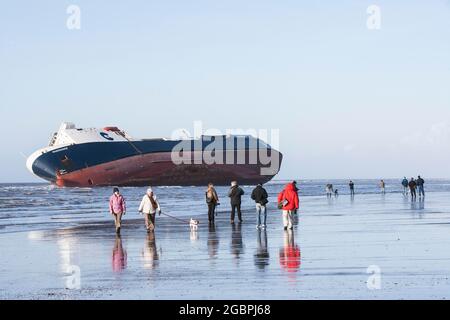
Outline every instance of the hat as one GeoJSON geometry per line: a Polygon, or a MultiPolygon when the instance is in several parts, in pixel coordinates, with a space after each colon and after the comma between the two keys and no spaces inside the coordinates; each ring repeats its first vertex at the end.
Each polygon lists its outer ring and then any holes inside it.
{"type": "Polygon", "coordinates": [[[151,187],[150,186],[147,190],[147,193],[152,193],[153,191],[151,187]]]}
{"type": "Polygon", "coordinates": [[[113,187],[113,193],[119,192],[119,190],[116,186],[114,189],[113,187]]]}

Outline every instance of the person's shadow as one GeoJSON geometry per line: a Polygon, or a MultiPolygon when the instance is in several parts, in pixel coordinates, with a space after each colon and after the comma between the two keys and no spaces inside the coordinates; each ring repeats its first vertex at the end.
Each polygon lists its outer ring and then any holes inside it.
{"type": "Polygon", "coordinates": [[[219,244],[219,239],[218,235],[216,231],[216,226],[213,224],[209,224],[207,244],[209,257],[210,259],[214,259],[217,257],[219,244]]]}
{"type": "Polygon", "coordinates": [[[113,272],[120,272],[127,268],[127,253],[122,244],[122,240],[120,235],[116,235],[115,243],[114,246],[112,254],[112,266],[113,272]]]}
{"type": "Polygon", "coordinates": [[[285,230],[284,233],[284,246],[280,248],[279,255],[279,259],[281,267],[285,270],[289,272],[296,272],[300,269],[301,263],[301,254],[299,246],[295,243],[294,234],[293,230],[285,230]]]}
{"type": "Polygon", "coordinates": [[[256,252],[254,256],[254,261],[255,265],[258,269],[263,270],[269,265],[269,254],[268,249],[267,234],[266,230],[258,230],[257,233],[257,245],[256,252]]]}
{"type": "Polygon", "coordinates": [[[146,237],[146,239],[144,247],[142,251],[142,255],[143,265],[145,269],[154,269],[157,265],[159,260],[159,256],[158,251],[156,245],[156,240],[155,233],[153,232],[149,232],[146,237]]]}
{"type": "Polygon", "coordinates": [[[237,223],[232,225],[231,246],[231,252],[233,255],[237,263],[239,262],[240,256],[243,252],[243,243],[242,236],[241,223],[237,223]]]}

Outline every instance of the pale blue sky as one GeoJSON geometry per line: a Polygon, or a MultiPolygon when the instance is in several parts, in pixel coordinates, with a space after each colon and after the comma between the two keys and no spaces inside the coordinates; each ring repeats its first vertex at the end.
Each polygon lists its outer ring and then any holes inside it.
{"type": "Polygon", "coordinates": [[[223,128],[280,128],[280,148],[286,157],[279,178],[382,178],[421,174],[428,177],[450,177],[450,2],[446,0],[416,1],[241,1],[123,1],[119,4],[101,0],[55,1],[18,1],[3,2],[0,8],[0,105],[3,129],[0,182],[38,181],[26,170],[24,156],[44,146],[62,121],[71,121],[82,127],[117,125],[136,137],[170,136],[174,129],[182,127],[192,130],[194,120],[203,120],[205,127],[223,128]],[[371,3],[381,7],[381,30],[371,31],[366,28],[367,8],[371,3]],[[66,9],[71,3],[81,7],[81,30],[68,30],[66,9]]]}

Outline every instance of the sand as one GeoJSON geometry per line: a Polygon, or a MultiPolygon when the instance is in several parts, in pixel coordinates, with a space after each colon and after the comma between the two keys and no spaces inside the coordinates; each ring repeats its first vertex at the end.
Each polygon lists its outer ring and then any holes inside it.
{"type": "Polygon", "coordinates": [[[0,299],[446,299],[450,298],[449,272],[450,268],[450,202],[448,193],[428,193],[425,201],[412,202],[400,194],[356,196],[353,201],[348,195],[329,200],[324,197],[308,197],[302,200],[300,215],[293,232],[284,232],[280,213],[272,204],[269,209],[267,231],[258,231],[255,227],[255,214],[252,207],[247,206],[244,211],[244,223],[231,226],[225,204],[218,215],[215,228],[209,228],[205,215],[194,213],[201,221],[198,231],[190,231],[189,226],[166,217],[157,217],[157,228],[153,236],[145,232],[143,221],[138,214],[129,213],[122,229],[122,237],[116,237],[112,221],[81,223],[75,227],[5,233],[1,234],[0,299]]]}

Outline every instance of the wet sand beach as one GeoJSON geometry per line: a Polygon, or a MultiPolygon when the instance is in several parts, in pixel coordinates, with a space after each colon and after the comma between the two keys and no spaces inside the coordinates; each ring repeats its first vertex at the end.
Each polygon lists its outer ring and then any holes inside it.
{"type": "Polygon", "coordinates": [[[231,225],[225,199],[219,209],[215,228],[208,227],[206,215],[199,214],[203,204],[190,213],[201,221],[198,231],[191,231],[188,225],[163,216],[157,218],[157,228],[153,236],[146,234],[142,217],[133,212],[127,214],[120,237],[116,237],[112,220],[106,218],[73,223],[69,226],[59,224],[50,228],[1,232],[0,299],[446,299],[450,298],[450,252],[450,201],[448,192],[434,192],[428,194],[425,201],[413,201],[399,193],[357,195],[354,199],[347,195],[329,199],[323,196],[310,196],[301,198],[301,210],[293,232],[283,231],[281,214],[273,201],[269,205],[267,231],[258,231],[255,227],[255,213],[250,201],[244,207],[244,223],[231,225]],[[371,275],[366,271],[371,266],[371,270],[379,271],[380,287],[368,289],[367,282],[371,275]]]}

